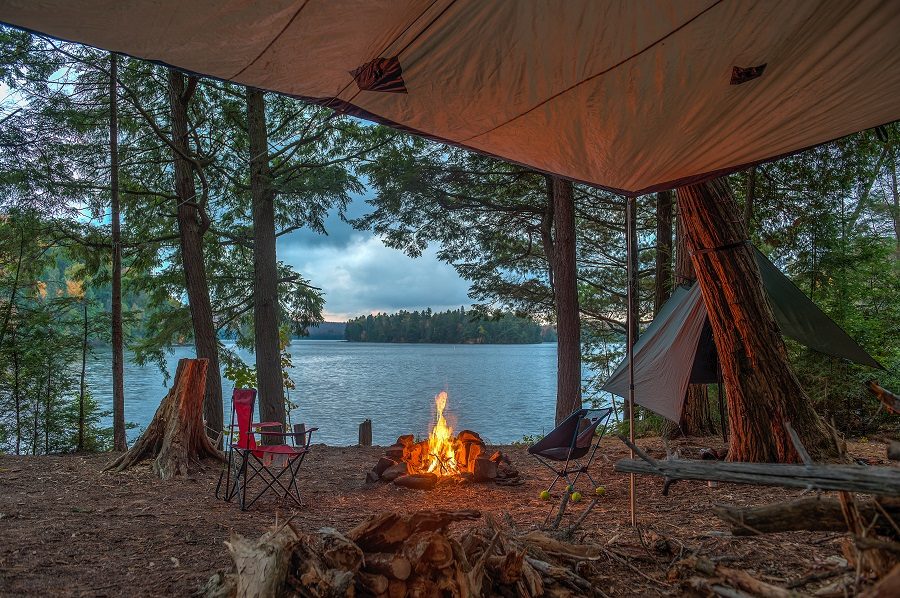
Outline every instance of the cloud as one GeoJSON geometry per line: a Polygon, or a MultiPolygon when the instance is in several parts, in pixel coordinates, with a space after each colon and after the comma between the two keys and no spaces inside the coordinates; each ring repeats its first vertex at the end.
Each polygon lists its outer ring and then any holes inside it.
{"type": "MultiPolygon", "coordinates": [[[[323,289],[326,299],[326,320],[337,321],[371,313],[397,311],[401,309],[418,310],[430,307],[438,311],[471,304],[468,297],[469,283],[459,277],[453,267],[436,259],[436,248],[429,248],[421,257],[413,259],[398,251],[385,247],[379,238],[368,232],[356,231],[333,214],[327,220],[328,236],[318,235],[309,230],[298,231],[279,239],[278,248],[279,259],[291,265],[314,285],[323,289]]],[[[354,204],[354,212],[360,208],[354,204]]]]}

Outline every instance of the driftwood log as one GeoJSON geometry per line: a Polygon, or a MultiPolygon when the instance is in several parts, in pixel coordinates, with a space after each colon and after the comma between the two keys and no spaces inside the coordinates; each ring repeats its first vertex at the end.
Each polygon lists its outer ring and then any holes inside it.
{"type": "Polygon", "coordinates": [[[158,408],[153,419],[144,432],[131,448],[106,467],[107,470],[121,471],[141,461],[153,458],[153,471],[163,479],[188,475],[190,471],[198,468],[203,457],[225,461],[223,457],[206,434],[203,419],[203,404],[206,385],[208,359],[180,359],[172,387],[158,408]]]}
{"type": "Polygon", "coordinates": [[[699,461],[675,459],[671,460],[655,460],[623,437],[619,437],[628,445],[633,448],[640,459],[622,459],[615,463],[614,470],[621,473],[636,473],[662,476],[668,480],[690,480],[713,481],[822,490],[852,491],[887,496],[900,497],[900,470],[893,467],[874,467],[859,465],[804,465],[761,463],[699,461]]]}
{"type": "MultiPolygon", "coordinates": [[[[800,499],[788,502],[752,507],[740,507],[720,505],[713,508],[714,514],[731,527],[731,532],[736,536],[747,536],[762,533],[772,533],[798,531],[848,532],[848,526],[840,500],[822,496],[800,499]]],[[[862,519],[875,522],[872,532],[887,536],[900,536],[900,532],[891,521],[900,523],[900,501],[883,501],[867,500],[858,502],[857,507],[862,519]]]]}

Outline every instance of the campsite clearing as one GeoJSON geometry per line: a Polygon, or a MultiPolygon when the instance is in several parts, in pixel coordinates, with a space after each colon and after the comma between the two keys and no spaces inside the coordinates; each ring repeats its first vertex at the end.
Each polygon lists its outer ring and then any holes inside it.
{"type": "MultiPolygon", "coordinates": [[[[3,595],[32,594],[113,596],[124,595],[191,595],[214,573],[231,564],[223,543],[233,531],[255,538],[274,522],[277,505],[268,496],[249,512],[239,512],[237,505],[217,501],[213,495],[219,469],[213,465],[186,480],[160,481],[145,463],[122,474],[100,473],[112,454],[0,458],[0,523],[5,541],[0,549],[0,591],[3,595]]],[[[628,477],[612,472],[612,462],[627,455],[627,449],[616,439],[604,439],[596,466],[607,492],[587,520],[582,530],[587,538],[610,550],[607,595],[669,595],[679,593],[680,584],[666,578],[671,561],[694,552],[751,573],[757,578],[781,586],[811,574],[833,574],[845,565],[840,546],[845,534],[798,532],[757,537],[733,537],[711,511],[714,504],[753,505],[776,502],[800,496],[802,491],[723,484],[712,487],[700,482],[678,482],[667,497],[661,496],[662,480],[649,476],[637,476],[638,521],[645,545],[628,524],[628,477]],[[664,539],[667,550],[653,549],[664,539]]],[[[519,446],[502,446],[525,477],[523,486],[455,485],[428,492],[405,489],[391,484],[364,484],[365,472],[383,448],[315,446],[302,476],[305,508],[283,512],[310,532],[329,525],[344,532],[372,514],[388,510],[413,511],[421,508],[476,509],[501,516],[505,511],[520,528],[540,524],[557,501],[543,502],[537,497],[548,481],[546,472],[519,446]]],[[[701,447],[721,448],[720,440],[711,439],[684,439],[670,444],[685,457],[696,458],[701,447]]],[[[883,444],[854,442],[848,446],[852,455],[880,464],[885,459],[883,444]]],[[[661,440],[641,439],[637,444],[657,459],[666,455],[661,440]]],[[[842,573],[796,589],[811,590],[852,574],[842,573]]],[[[589,506],[585,501],[568,509],[565,524],[589,506]]],[[[452,529],[459,534],[467,524],[457,524],[452,529]]]]}

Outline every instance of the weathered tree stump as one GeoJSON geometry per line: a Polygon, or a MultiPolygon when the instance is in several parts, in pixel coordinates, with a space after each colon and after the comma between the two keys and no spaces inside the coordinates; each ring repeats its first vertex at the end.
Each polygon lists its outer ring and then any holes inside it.
{"type": "Polygon", "coordinates": [[[372,423],[370,419],[365,419],[359,426],[359,446],[368,447],[372,446],[372,423]]]}
{"type": "Polygon", "coordinates": [[[153,471],[163,479],[186,475],[193,469],[199,467],[201,458],[211,458],[224,461],[223,455],[215,448],[205,432],[203,420],[203,407],[208,359],[181,359],[178,364],[173,385],[159,407],[151,422],[132,448],[106,467],[107,470],[121,471],[146,459],[153,459],[153,471]]]}

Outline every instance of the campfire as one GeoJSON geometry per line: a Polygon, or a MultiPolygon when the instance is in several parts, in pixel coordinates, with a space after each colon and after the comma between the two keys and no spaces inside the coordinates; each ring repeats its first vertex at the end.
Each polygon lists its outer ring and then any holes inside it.
{"type": "Polygon", "coordinates": [[[434,423],[427,438],[418,442],[413,434],[400,436],[395,444],[387,448],[384,455],[367,475],[367,482],[373,483],[378,481],[391,482],[401,486],[419,489],[430,489],[439,483],[492,482],[505,485],[516,485],[521,483],[519,473],[512,464],[508,456],[499,451],[488,454],[487,447],[478,433],[465,429],[456,434],[448,423],[445,414],[448,402],[448,393],[442,390],[435,398],[436,415],[434,423]]]}

